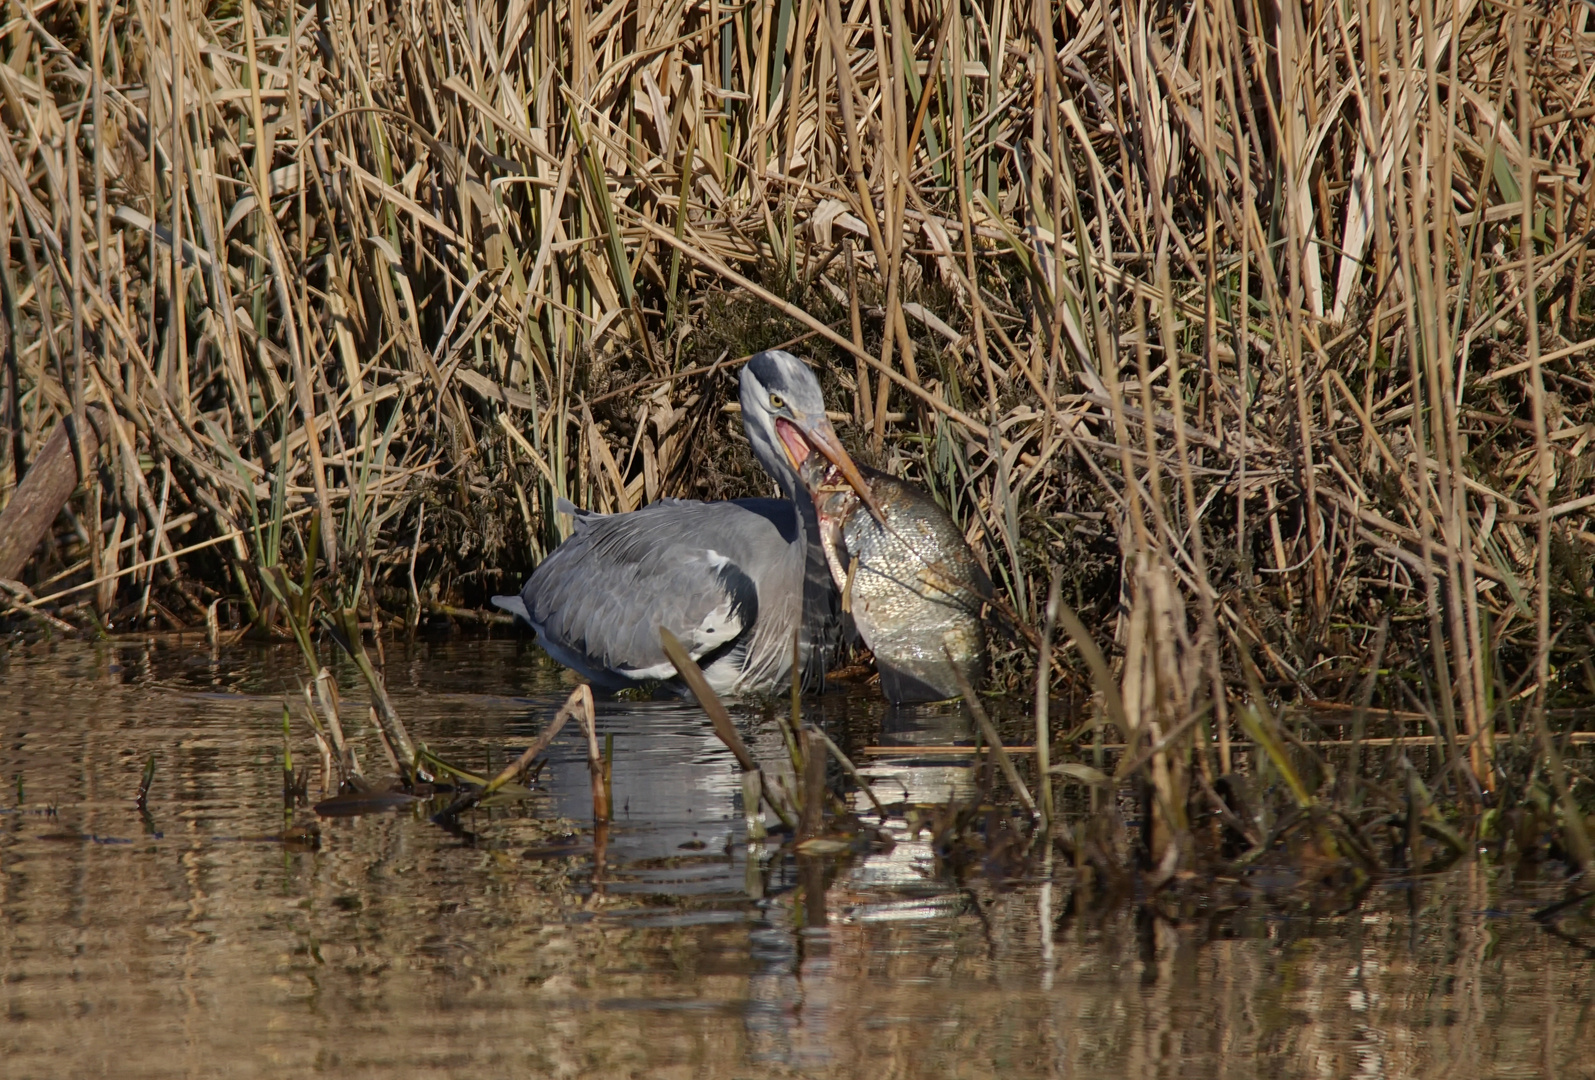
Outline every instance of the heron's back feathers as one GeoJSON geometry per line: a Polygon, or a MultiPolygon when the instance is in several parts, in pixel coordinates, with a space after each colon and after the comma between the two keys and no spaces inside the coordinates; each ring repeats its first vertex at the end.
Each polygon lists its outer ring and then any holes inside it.
{"type": "MultiPolygon", "coordinates": [[[[718,689],[736,689],[771,660],[768,648],[754,650],[755,623],[801,597],[803,555],[794,505],[780,500],[760,499],[710,503],[666,499],[629,514],[577,512],[573,534],[540,564],[518,598],[520,608],[499,604],[528,620],[551,655],[603,687],[616,688],[638,680],[671,678],[676,672],[660,646],[658,629],[667,627],[710,674],[718,689]]],[[[780,669],[789,670],[790,642],[780,669]]]]}

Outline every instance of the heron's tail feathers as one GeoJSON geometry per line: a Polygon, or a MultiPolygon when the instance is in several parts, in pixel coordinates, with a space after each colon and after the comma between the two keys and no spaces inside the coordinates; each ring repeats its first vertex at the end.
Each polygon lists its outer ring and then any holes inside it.
{"type": "Polygon", "coordinates": [[[564,497],[556,497],[555,510],[557,514],[566,514],[572,516],[575,529],[579,532],[583,523],[593,519],[606,517],[610,515],[589,509],[580,508],[564,497]]]}
{"type": "Polygon", "coordinates": [[[492,597],[491,601],[494,606],[516,617],[517,620],[531,626],[530,616],[523,599],[520,595],[498,595],[492,597]]]}

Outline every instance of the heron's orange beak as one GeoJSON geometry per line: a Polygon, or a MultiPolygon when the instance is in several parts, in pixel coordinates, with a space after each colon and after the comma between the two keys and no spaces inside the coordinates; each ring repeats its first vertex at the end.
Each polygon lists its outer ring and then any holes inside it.
{"type": "Polygon", "coordinates": [[[865,479],[842,445],[830,421],[823,414],[813,419],[805,418],[794,423],[781,418],[776,419],[776,428],[786,451],[800,477],[806,477],[807,471],[803,467],[811,449],[819,453],[858,495],[878,522],[884,524],[884,516],[865,479]]]}

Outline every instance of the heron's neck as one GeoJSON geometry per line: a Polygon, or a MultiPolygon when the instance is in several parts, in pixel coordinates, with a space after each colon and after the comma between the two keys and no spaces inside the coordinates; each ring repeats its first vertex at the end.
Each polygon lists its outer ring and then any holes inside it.
{"type": "Polygon", "coordinates": [[[783,490],[783,495],[797,506],[797,521],[800,541],[806,549],[818,546],[819,534],[818,518],[813,499],[806,491],[800,489],[796,494],[783,490]]]}
{"type": "Polygon", "coordinates": [[[802,654],[804,683],[811,687],[820,686],[844,632],[845,617],[841,610],[840,595],[825,554],[817,512],[812,498],[804,491],[795,500],[798,543],[802,552],[802,654]]]}

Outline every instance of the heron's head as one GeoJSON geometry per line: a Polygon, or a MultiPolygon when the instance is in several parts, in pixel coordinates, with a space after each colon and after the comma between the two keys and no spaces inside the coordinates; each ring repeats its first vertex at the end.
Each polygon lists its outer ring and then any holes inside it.
{"type": "Polygon", "coordinates": [[[856,491],[873,512],[880,513],[864,479],[844,448],[825,413],[823,397],[817,378],[796,356],[781,350],[770,350],[753,355],[741,371],[740,398],[744,428],[757,458],[789,498],[796,499],[804,488],[805,465],[816,455],[828,462],[836,474],[856,491]]]}

